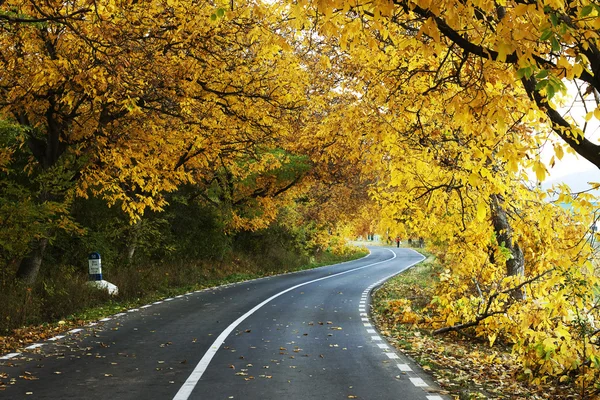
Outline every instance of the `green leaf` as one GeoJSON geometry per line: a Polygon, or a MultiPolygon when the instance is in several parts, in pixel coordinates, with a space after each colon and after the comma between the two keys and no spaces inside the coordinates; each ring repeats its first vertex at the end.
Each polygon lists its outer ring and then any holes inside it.
{"type": "Polygon", "coordinates": [[[558,19],[558,15],[555,13],[551,14],[550,15],[550,19],[553,26],[557,26],[559,21],[558,19]]]}
{"type": "Polygon", "coordinates": [[[216,21],[217,17],[217,16],[216,14],[212,14],[210,17],[210,18],[212,21],[216,21]]]}
{"type": "Polygon", "coordinates": [[[548,75],[548,71],[546,70],[541,70],[537,75],[536,73],[536,78],[539,79],[543,79],[547,77],[548,75]]]}
{"type": "Polygon", "coordinates": [[[551,29],[547,29],[543,31],[541,36],[540,39],[540,40],[544,41],[549,39],[553,34],[553,32],[551,29]]]}
{"type": "Polygon", "coordinates": [[[517,71],[519,78],[525,77],[530,79],[534,72],[534,68],[531,66],[526,66],[528,67],[524,67],[517,71]]]}
{"type": "Polygon", "coordinates": [[[561,47],[556,37],[552,37],[551,42],[552,47],[552,51],[557,52],[559,52],[561,49],[561,47]]]}
{"type": "Polygon", "coordinates": [[[581,9],[580,16],[583,17],[588,16],[593,10],[593,5],[589,4],[585,6],[581,9]]]}
{"type": "Polygon", "coordinates": [[[223,8],[219,8],[218,10],[217,8],[216,15],[220,18],[222,18],[225,14],[225,10],[223,8]]]}
{"type": "Polygon", "coordinates": [[[553,85],[551,84],[550,84],[546,86],[546,94],[548,99],[550,99],[554,96],[555,92],[555,89],[553,85]]]}
{"type": "Polygon", "coordinates": [[[543,81],[538,81],[535,87],[535,90],[541,90],[547,86],[548,82],[548,80],[541,80],[543,81]]]}

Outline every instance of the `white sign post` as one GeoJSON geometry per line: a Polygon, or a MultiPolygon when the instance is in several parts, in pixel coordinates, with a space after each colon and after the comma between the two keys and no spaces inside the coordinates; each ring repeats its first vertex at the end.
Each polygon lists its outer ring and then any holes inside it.
{"type": "Polygon", "coordinates": [[[89,275],[89,280],[88,284],[103,289],[107,290],[110,295],[114,295],[118,294],[118,290],[117,286],[107,281],[103,280],[102,274],[101,257],[99,253],[95,252],[89,255],[88,260],[89,275]]]}

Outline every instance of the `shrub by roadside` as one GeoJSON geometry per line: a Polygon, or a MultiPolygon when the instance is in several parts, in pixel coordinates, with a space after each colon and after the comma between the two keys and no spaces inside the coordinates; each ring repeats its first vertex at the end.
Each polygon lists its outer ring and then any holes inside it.
{"type": "Polygon", "coordinates": [[[410,356],[434,377],[447,394],[458,400],[477,399],[559,399],[580,398],[576,388],[548,379],[545,384],[537,386],[529,384],[522,374],[522,366],[518,365],[510,350],[509,343],[496,343],[492,348],[487,341],[454,333],[441,336],[433,336],[429,330],[418,328],[417,322],[429,316],[428,305],[432,298],[434,286],[442,269],[431,255],[426,260],[387,282],[375,292],[372,302],[373,308],[373,317],[383,335],[400,350],[410,356]]]}

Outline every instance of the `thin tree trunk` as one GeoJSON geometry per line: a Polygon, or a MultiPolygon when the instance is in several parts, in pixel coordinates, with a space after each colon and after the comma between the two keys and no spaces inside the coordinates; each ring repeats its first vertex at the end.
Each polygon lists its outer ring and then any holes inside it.
{"type": "Polygon", "coordinates": [[[139,218],[132,227],[131,232],[129,236],[129,242],[127,248],[127,259],[130,265],[132,263],[135,252],[137,248],[138,244],[139,235],[141,227],[141,218],[139,218]]]}
{"type": "MultiPolygon", "coordinates": [[[[504,206],[504,199],[499,195],[495,194],[490,196],[492,212],[492,221],[498,244],[504,247],[510,252],[511,256],[506,262],[506,272],[507,276],[525,276],[524,257],[522,250],[516,241],[513,240],[513,233],[504,206]]],[[[517,299],[525,299],[526,295],[524,289],[523,288],[512,291],[513,297],[517,299]]]]}
{"type": "Polygon", "coordinates": [[[17,273],[17,278],[21,279],[30,284],[34,283],[38,275],[42,262],[43,257],[48,243],[48,238],[41,238],[32,240],[31,249],[28,255],[21,260],[17,273]]]}

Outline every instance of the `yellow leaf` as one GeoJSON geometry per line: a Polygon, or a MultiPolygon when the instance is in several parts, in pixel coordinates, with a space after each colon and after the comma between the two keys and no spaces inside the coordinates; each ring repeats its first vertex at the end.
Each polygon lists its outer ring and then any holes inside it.
{"type": "Polygon", "coordinates": [[[481,222],[484,221],[484,220],[486,216],[486,205],[484,202],[480,202],[477,206],[477,220],[481,222]]]}
{"type": "Polygon", "coordinates": [[[555,144],[554,147],[556,157],[560,160],[563,158],[564,154],[564,152],[562,146],[559,144],[555,144]]]}

